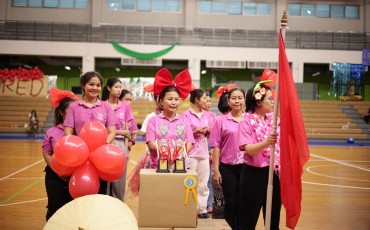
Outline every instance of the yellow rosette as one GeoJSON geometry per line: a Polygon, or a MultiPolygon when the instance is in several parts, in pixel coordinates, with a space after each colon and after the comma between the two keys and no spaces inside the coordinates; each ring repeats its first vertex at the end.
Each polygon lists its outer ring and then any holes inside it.
{"type": "Polygon", "coordinates": [[[189,192],[191,189],[195,202],[198,203],[197,196],[195,189],[197,185],[197,181],[195,177],[193,176],[186,176],[184,180],[184,185],[186,189],[186,193],[184,199],[184,205],[187,205],[189,197],[189,192]]]}

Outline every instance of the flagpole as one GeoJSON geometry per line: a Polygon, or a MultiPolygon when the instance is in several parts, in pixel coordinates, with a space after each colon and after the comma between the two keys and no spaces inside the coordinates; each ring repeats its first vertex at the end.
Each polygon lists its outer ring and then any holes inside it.
{"type": "MultiPolygon", "coordinates": [[[[266,208],[265,221],[265,230],[270,230],[271,220],[272,201],[273,189],[273,181],[274,165],[274,161],[275,145],[272,145],[270,149],[270,159],[269,174],[267,190],[266,208]]],[[[279,102],[279,77],[277,77],[276,82],[275,96],[274,100],[273,117],[273,125],[272,132],[276,132],[277,126],[277,121],[279,102]]],[[[285,39],[285,34],[287,23],[287,15],[285,10],[284,12],[281,21],[281,30],[283,38],[284,41],[285,39]]],[[[278,67],[278,74],[280,73],[280,69],[278,67]]],[[[280,37],[280,32],[279,35],[280,37]]]]}

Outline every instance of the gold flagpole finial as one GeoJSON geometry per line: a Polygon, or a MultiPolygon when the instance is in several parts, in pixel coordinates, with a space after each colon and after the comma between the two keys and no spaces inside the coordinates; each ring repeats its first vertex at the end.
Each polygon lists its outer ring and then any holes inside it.
{"type": "Polygon", "coordinates": [[[282,16],[281,22],[281,26],[283,27],[286,27],[288,23],[288,20],[286,11],[285,10],[282,16]]]}

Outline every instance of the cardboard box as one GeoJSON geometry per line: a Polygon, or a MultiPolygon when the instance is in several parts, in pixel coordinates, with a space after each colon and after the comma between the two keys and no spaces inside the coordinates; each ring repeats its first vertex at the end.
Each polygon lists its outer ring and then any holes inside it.
{"type": "Polygon", "coordinates": [[[213,219],[209,218],[211,219],[198,219],[198,224],[196,228],[174,228],[174,230],[231,230],[231,227],[227,224],[226,220],[222,219],[213,219]]]}
{"type": "MultiPolygon", "coordinates": [[[[187,190],[184,185],[184,181],[186,177],[191,176],[195,177],[197,181],[197,173],[188,169],[187,173],[156,173],[156,169],[142,169],[140,173],[140,184],[139,207],[139,212],[138,223],[139,227],[162,228],[173,228],[177,227],[188,228],[197,227],[197,205],[191,191],[189,191],[187,205],[184,205],[184,200],[187,190]]],[[[196,186],[194,190],[196,194],[196,186]]]]}
{"type": "Polygon", "coordinates": [[[139,230],[173,230],[173,228],[158,228],[144,227],[139,227],[139,230]]]}

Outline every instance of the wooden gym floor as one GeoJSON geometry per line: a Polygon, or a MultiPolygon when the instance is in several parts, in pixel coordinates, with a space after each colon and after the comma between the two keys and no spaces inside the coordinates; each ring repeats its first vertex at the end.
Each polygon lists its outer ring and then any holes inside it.
{"type": "MultiPolygon", "coordinates": [[[[303,177],[303,196],[301,217],[296,229],[308,230],[321,229],[349,230],[347,229],[370,230],[370,147],[362,146],[310,146],[311,158],[305,166],[303,177]]],[[[0,229],[42,229],[45,224],[45,216],[47,199],[44,184],[44,175],[43,170],[45,166],[41,151],[42,141],[30,140],[0,140],[0,229]]],[[[133,149],[130,155],[129,171],[131,171],[144,150],[144,143],[139,142],[133,149]]],[[[138,213],[138,198],[125,201],[131,208],[137,217],[138,213]]],[[[281,229],[285,229],[285,210],[283,207],[281,218],[281,229]]],[[[264,229],[261,217],[256,229],[264,229]]]]}

